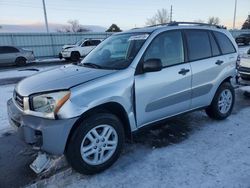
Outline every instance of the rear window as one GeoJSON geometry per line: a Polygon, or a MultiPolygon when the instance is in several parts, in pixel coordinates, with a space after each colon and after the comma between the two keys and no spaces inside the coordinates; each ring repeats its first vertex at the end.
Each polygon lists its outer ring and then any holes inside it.
{"type": "Polygon", "coordinates": [[[219,32],[214,32],[214,34],[218,42],[220,47],[223,54],[226,54],[235,53],[236,51],[234,47],[234,46],[230,40],[226,35],[219,32]]]}
{"type": "Polygon", "coordinates": [[[217,56],[220,55],[220,51],[218,46],[215,40],[213,35],[209,32],[209,36],[211,45],[212,53],[213,56],[217,56]]]}
{"type": "Polygon", "coordinates": [[[101,41],[99,40],[94,40],[92,41],[93,45],[97,46],[101,41]]]}
{"type": "Polygon", "coordinates": [[[207,31],[199,30],[186,30],[185,32],[187,41],[188,53],[189,61],[193,61],[210,57],[212,56],[210,44],[208,32],[207,31]]]}

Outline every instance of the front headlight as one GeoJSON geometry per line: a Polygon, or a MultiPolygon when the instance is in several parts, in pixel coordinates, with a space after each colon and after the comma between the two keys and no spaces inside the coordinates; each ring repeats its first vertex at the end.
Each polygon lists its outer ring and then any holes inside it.
{"type": "Polygon", "coordinates": [[[50,118],[55,117],[55,115],[60,109],[67,100],[69,99],[70,95],[70,91],[60,91],[58,92],[49,93],[38,95],[32,96],[30,99],[30,110],[36,112],[45,114],[43,115],[50,118]]]}

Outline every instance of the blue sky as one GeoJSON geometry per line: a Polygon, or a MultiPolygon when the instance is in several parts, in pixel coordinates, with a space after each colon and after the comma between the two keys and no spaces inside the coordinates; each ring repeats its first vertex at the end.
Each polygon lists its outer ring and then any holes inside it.
{"type": "MultiPolygon", "coordinates": [[[[234,6],[235,0],[157,0],[123,0],[125,1],[114,0],[46,0],[48,19],[49,23],[55,23],[64,24],[71,19],[77,19],[82,25],[98,25],[107,27],[114,23],[118,24],[122,29],[126,29],[144,26],[147,18],[151,17],[158,9],[165,8],[170,11],[170,5],[173,4],[173,19],[179,21],[187,21],[202,20],[207,21],[208,17],[213,16],[219,17],[222,24],[226,25],[228,28],[232,27],[234,6]]],[[[44,21],[42,5],[42,0],[0,0],[0,24],[26,24],[43,23],[44,21]]],[[[239,28],[250,13],[250,0],[238,0],[238,7],[236,24],[239,28]]]]}

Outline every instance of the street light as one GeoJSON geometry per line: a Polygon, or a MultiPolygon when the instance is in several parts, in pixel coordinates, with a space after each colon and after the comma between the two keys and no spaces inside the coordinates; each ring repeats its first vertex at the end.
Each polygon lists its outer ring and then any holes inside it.
{"type": "Polygon", "coordinates": [[[45,0],[43,0],[43,4],[44,14],[45,22],[47,33],[49,33],[49,29],[48,24],[47,15],[46,11],[45,0]]]}
{"type": "Polygon", "coordinates": [[[237,0],[235,0],[235,3],[234,14],[233,27],[234,30],[235,28],[235,24],[236,18],[237,4],[237,0]]]}

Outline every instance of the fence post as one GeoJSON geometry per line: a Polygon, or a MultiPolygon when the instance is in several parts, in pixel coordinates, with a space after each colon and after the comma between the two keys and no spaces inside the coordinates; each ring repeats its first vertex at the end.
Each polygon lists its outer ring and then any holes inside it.
{"type": "Polygon", "coordinates": [[[55,49],[53,37],[51,33],[49,34],[51,41],[51,45],[53,56],[56,56],[57,55],[55,51],[57,51],[55,49]]]}
{"type": "Polygon", "coordinates": [[[15,46],[14,37],[12,33],[11,35],[11,40],[12,46],[15,46]]]}

